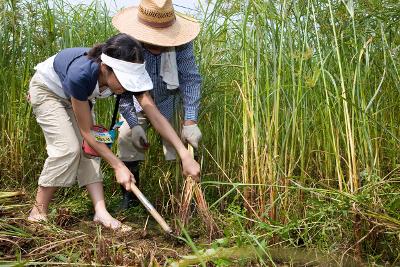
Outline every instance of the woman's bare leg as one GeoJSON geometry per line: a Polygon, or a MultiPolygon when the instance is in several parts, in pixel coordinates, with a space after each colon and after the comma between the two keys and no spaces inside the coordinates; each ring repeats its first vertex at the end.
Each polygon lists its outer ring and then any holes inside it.
{"type": "Polygon", "coordinates": [[[32,209],[28,218],[29,221],[37,222],[40,221],[46,221],[47,219],[48,207],[51,200],[54,194],[54,193],[57,189],[57,187],[47,187],[39,186],[38,189],[35,203],[32,209]]]}

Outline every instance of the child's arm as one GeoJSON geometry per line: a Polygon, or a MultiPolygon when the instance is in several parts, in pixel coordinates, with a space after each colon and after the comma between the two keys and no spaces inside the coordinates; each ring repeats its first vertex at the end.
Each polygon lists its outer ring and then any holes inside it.
{"type": "Polygon", "coordinates": [[[112,151],[108,148],[106,144],[97,142],[90,132],[90,130],[93,125],[93,121],[89,106],[88,101],[81,101],[71,97],[71,101],[73,110],[82,136],[89,145],[91,147],[104,159],[109,163],[114,170],[116,176],[117,182],[123,185],[126,190],[130,190],[130,184],[134,179],[133,175],[120,159],[114,155],[112,151]]]}
{"type": "Polygon", "coordinates": [[[151,97],[148,92],[146,92],[136,97],[143,110],[147,116],[155,130],[176,149],[182,161],[183,175],[188,176],[192,176],[192,179],[199,180],[200,171],[200,167],[198,163],[192,158],[189,152],[185,147],[176,133],[168,121],[159,111],[151,97]]]}

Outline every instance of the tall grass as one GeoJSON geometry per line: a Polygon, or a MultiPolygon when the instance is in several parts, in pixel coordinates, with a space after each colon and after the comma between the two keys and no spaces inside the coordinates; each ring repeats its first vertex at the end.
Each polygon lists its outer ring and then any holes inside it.
{"type": "Polygon", "coordinates": [[[31,111],[26,99],[26,95],[30,79],[34,71],[34,66],[64,48],[78,46],[90,47],[96,43],[104,41],[116,31],[111,27],[108,12],[105,6],[94,3],[90,6],[72,6],[63,1],[10,1],[1,1],[0,32],[0,69],[1,105],[0,109],[1,119],[0,125],[1,133],[0,163],[1,175],[4,179],[0,182],[5,186],[15,186],[25,184],[27,177],[37,177],[45,157],[44,140],[40,129],[34,121],[31,111]]]}
{"type": "MultiPolygon", "coordinates": [[[[259,0],[235,1],[218,1],[204,7],[203,29],[195,44],[198,60],[204,80],[200,122],[204,135],[203,144],[199,153],[203,168],[202,174],[208,198],[213,207],[218,207],[225,222],[226,235],[235,239],[240,243],[251,243],[261,252],[270,245],[304,246],[342,254],[355,254],[372,262],[387,261],[398,264],[400,251],[400,197],[399,193],[400,159],[400,118],[398,114],[400,91],[400,6],[397,0],[372,1],[302,0],[263,1],[259,0]]],[[[114,32],[105,8],[95,4],[88,6],[70,6],[60,0],[49,3],[44,0],[31,2],[9,0],[1,3],[0,50],[0,80],[1,94],[0,185],[11,188],[35,184],[45,157],[44,143],[40,128],[35,123],[25,99],[25,95],[34,65],[65,47],[88,46],[106,39],[114,32]]],[[[168,206],[169,195],[179,190],[179,182],[172,186],[174,166],[167,166],[156,154],[150,154],[151,164],[145,165],[147,191],[152,198],[168,206]]],[[[110,109],[107,103],[100,103],[100,120],[109,120],[110,109]]]]}
{"type": "MultiPolygon", "coordinates": [[[[313,220],[313,209],[321,209],[320,218],[324,222],[315,228],[323,231],[311,238],[315,243],[327,230],[332,236],[325,242],[327,247],[332,246],[332,242],[348,242],[358,255],[384,232],[373,227],[386,225],[388,220],[374,216],[379,213],[389,215],[396,223],[394,232],[389,231],[388,236],[394,237],[398,231],[399,217],[389,203],[399,202],[399,128],[398,103],[400,78],[398,68],[400,18],[397,14],[400,6],[396,1],[316,1],[312,0],[268,2],[256,1],[218,1],[214,9],[203,21],[204,29],[199,44],[206,87],[204,101],[207,107],[205,116],[212,124],[218,125],[207,137],[206,145],[217,140],[230,140],[227,146],[214,146],[210,153],[215,161],[215,166],[235,166],[230,170],[223,169],[235,181],[244,182],[242,200],[245,204],[248,217],[273,225],[313,220]],[[334,210],[337,193],[347,197],[345,210],[334,210]],[[314,193],[324,188],[324,202],[316,201],[314,193]],[[338,232],[345,237],[340,241],[334,237],[338,232]],[[335,221],[339,226],[331,226],[329,220],[335,221]],[[217,90],[223,97],[214,98],[217,90]],[[227,115],[216,110],[229,110],[227,115]],[[208,54],[201,53],[203,46],[208,54]],[[240,176],[234,173],[240,169],[240,176]]],[[[383,242],[379,247],[398,246],[399,238],[387,239],[391,242],[383,242]]],[[[298,234],[304,238],[308,223],[298,225],[298,234]]],[[[221,175],[220,185],[227,179],[221,175]]],[[[396,257],[398,250],[392,256],[396,257]]]]}

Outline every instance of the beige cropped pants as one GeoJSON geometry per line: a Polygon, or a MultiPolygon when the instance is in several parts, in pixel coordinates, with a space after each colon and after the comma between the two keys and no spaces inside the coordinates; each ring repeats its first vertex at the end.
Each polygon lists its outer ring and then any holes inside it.
{"type": "Polygon", "coordinates": [[[43,169],[39,178],[39,185],[45,187],[71,187],[77,180],[80,187],[97,182],[102,182],[103,178],[100,168],[100,158],[92,159],[86,158],[83,154],[81,146],[82,142],[82,137],[73,112],[71,102],[68,100],[60,97],[51,91],[40,79],[39,75],[34,75],[30,83],[29,94],[33,112],[39,125],[42,129],[45,137],[48,157],[45,162],[43,169]]]}

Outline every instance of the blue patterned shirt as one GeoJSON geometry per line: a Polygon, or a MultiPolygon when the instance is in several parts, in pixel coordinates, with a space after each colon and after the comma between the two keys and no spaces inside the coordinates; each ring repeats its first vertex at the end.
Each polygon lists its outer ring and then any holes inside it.
{"type": "MultiPolygon", "coordinates": [[[[181,46],[175,47],[177,63],[179,83],[180,85],[178,89],[174,90],[167,89],[167,86],[160,75],[160,69],[161,55],[154,55],[145,49],[143,49],[144,57],[146,65],[146,69],[152,79],[153,85],[153,90],[149,91],[153,99],[161,114],[171,121],[173,114],[175,95],[179,92],[180,95],[183,101],[184,119],[197,121],[198,117],[200,101],[201,79],[195,60],[193,49],[193,43],[190,42],[181,46]]],[[[126,120],[131,128],[138,125],[138,121],[136,113],[142,110],[136,100],[135,102],[135,106],[132,105],[133,94],[130,92],[125,92],[121,97],[119,108],[120,113],[126,120]]]]}

